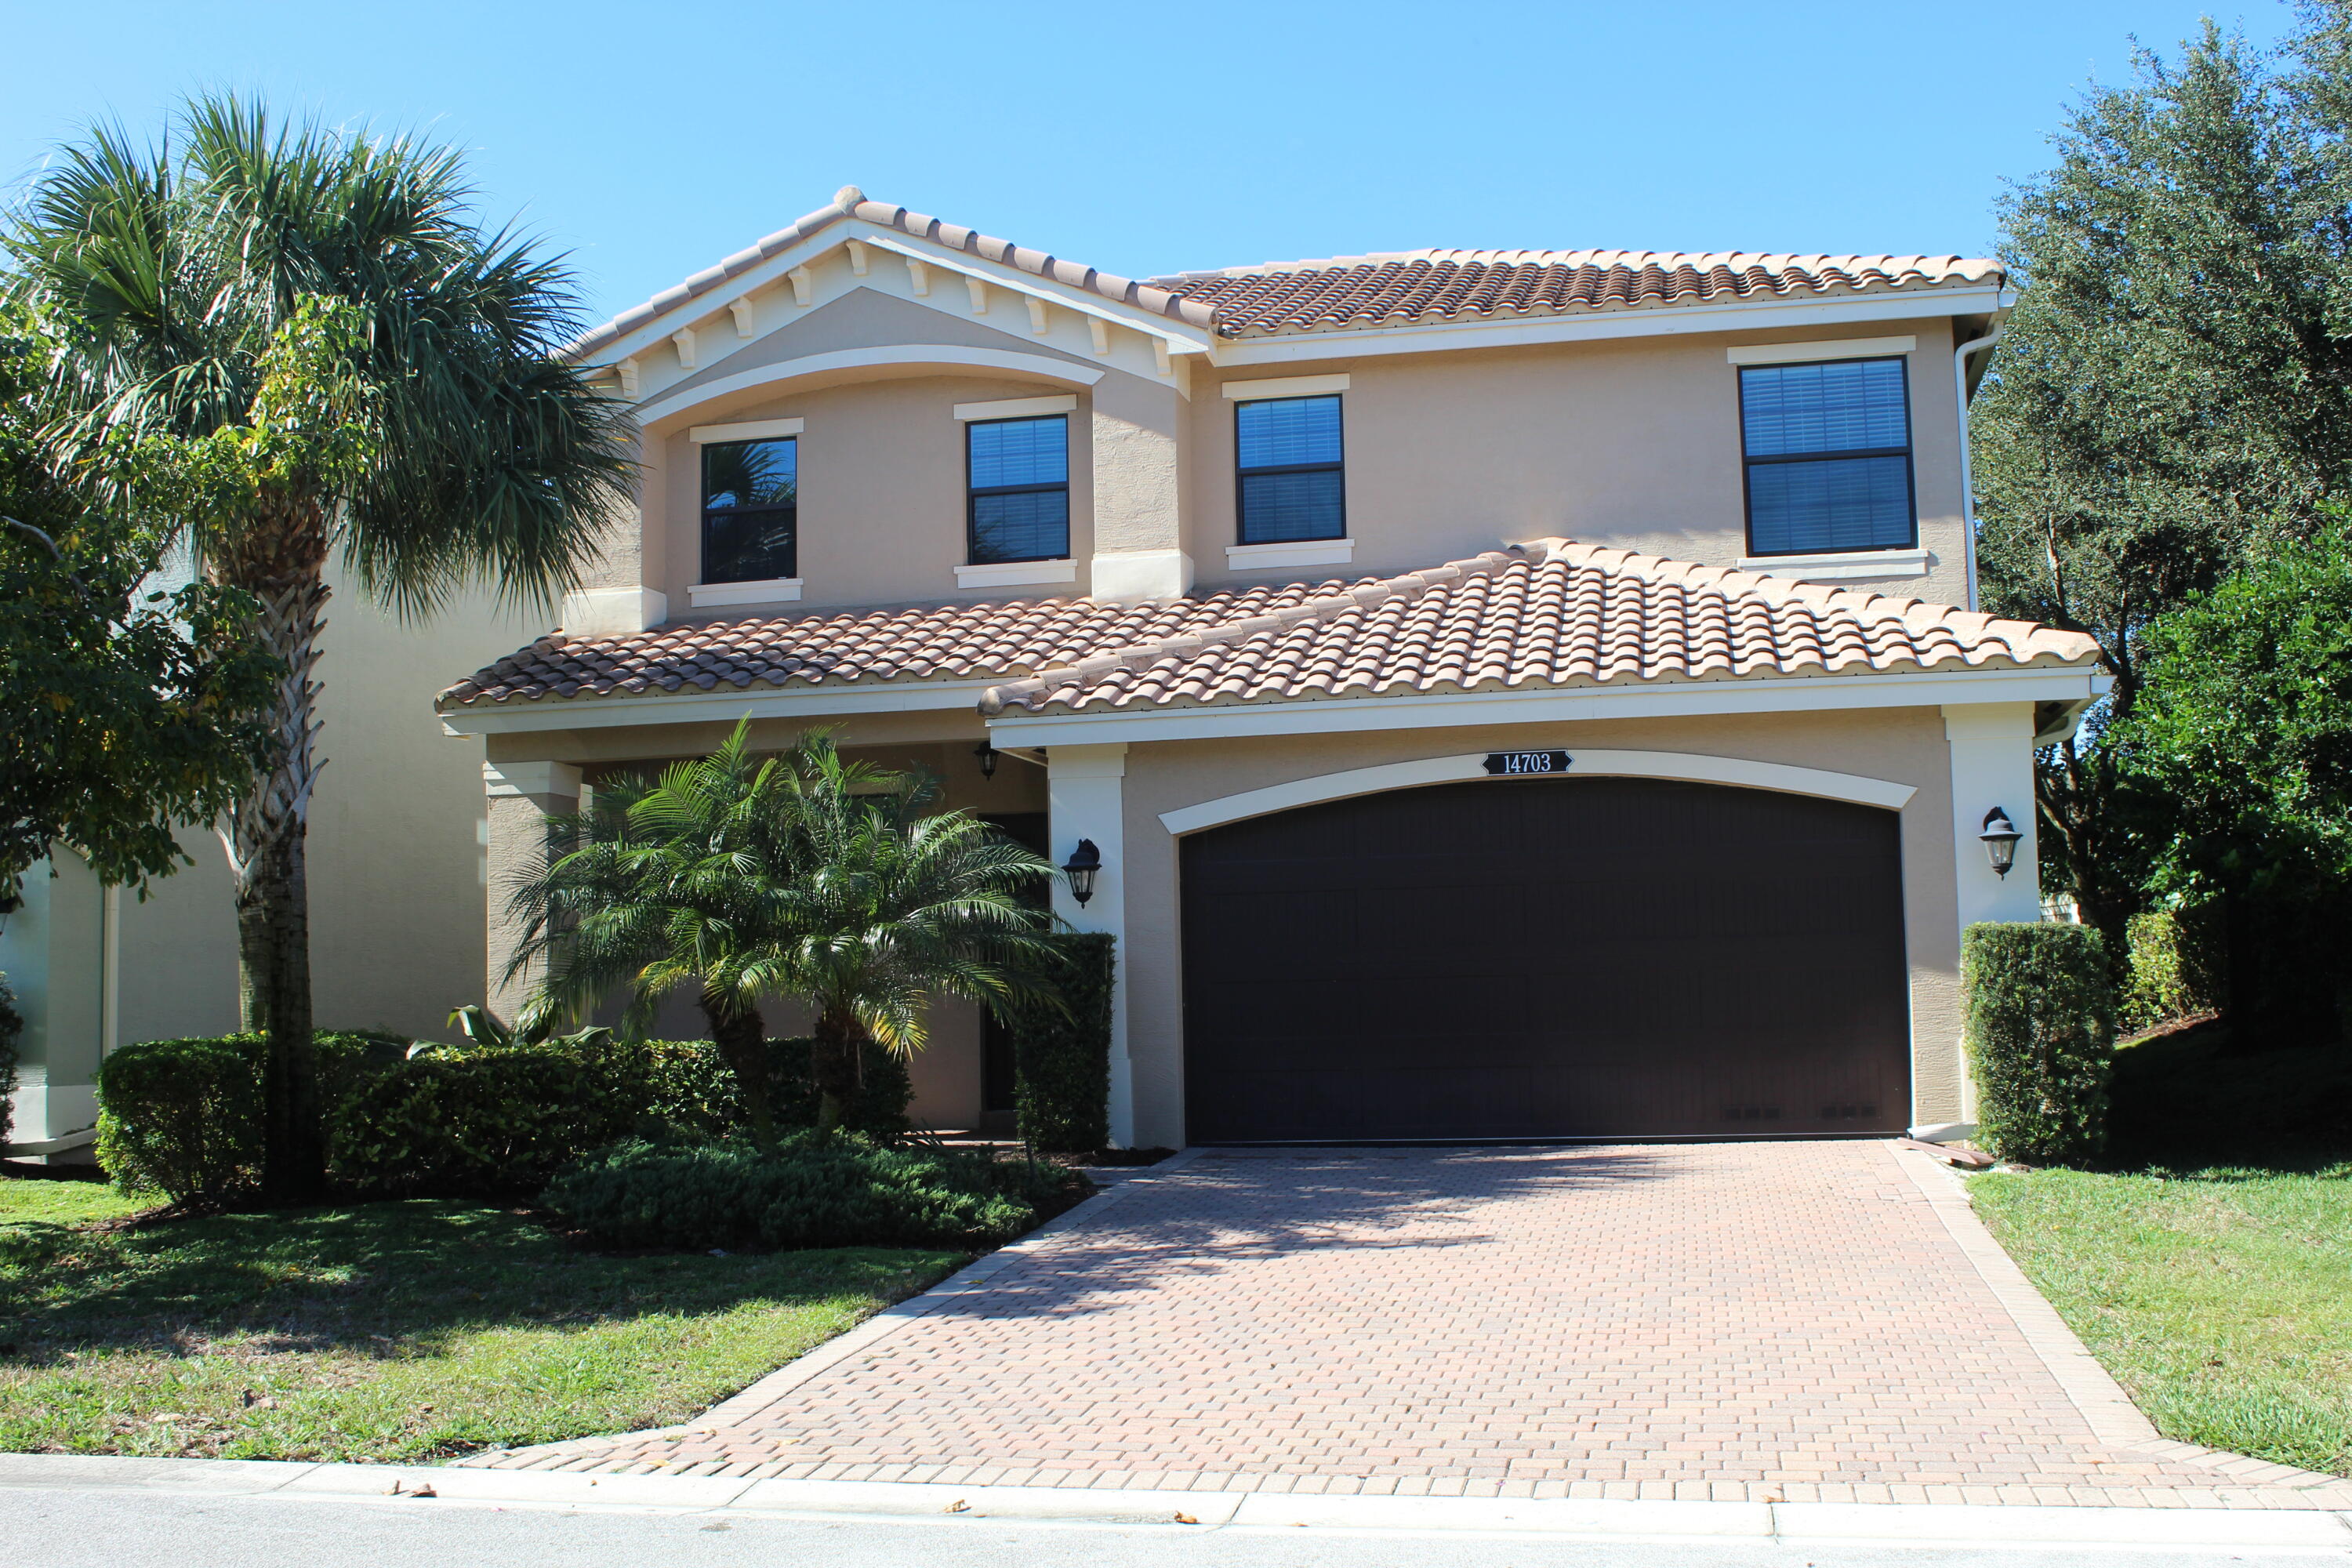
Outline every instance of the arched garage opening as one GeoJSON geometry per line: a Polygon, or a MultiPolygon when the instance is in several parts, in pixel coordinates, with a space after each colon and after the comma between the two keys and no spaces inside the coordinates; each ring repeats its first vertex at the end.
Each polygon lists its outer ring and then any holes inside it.
{"type": "Polygon", "coordinates": [[[1198,1142],[1797,1136],[1898,1131],[1909,1101],[1908,1013],[1896,812],[1814,796],[1654,778],[1567,777],[1448,784],[1333,801],[1205,829],[1181,840],[1188,1136],[1198,1142]]]}

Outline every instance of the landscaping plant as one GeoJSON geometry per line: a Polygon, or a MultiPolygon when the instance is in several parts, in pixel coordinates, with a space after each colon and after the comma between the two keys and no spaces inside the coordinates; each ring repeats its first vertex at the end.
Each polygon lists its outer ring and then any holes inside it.
{"type": "Polygon", "coordinates": [[[549,863],[514,890],[513,906],[525,925],[508,977],[536,976],[530,1019],[578,1017],[610,996],[626,997],[624,1029],[642,1033],[669,994],[690,992],[743,1092],[757,1142],[772,1143],[774,1114],[768,1101],[763,997],[798,997],[816,1013],[812,1063],[821,1130],[841,1126],[857,1092],[861,1049],[870,1041],[904,1055],[924,1046],[929,1001],[942,994],[1001,1007],[1035,995],[1028,977],[1052,952],[1041,931],[1046,917],[1021,897],[1054,868],[961,810],[926,815],[936,793],[929,782],[844,760],[825,732],[809,733],[780,756],[754,756],[747,718],[714,755],[673,764],[652,780],[623,776],[599,782],[592,811],[551,819],[549,863]]]}
{"type": "Polygon", "coordinates": [[[2115,1043],[2114,993],[2101,936],[2088,927],[2066,923],[1984,922],[1968,927],[1963,942],[1966,1039],[1977,1086],[1978,1138],[2004,1160],[2034,1164],[2079,1163],[2095,1155],[2103,1146],[2115,1043]]]}
{"type": "Polygon", "coordinates": [[[845,1132],[812,1131],[793,1135],[770,1151],[737,1144],[672,1146],[632,1142],[583,1161],[561,1173],[542,1194],[543,1205],[601,1243],[621,1247],[793,1248],[848,1246],[937,1246],[973,1251],[1003,1244],[1077,1201],[1089,1189],[1084,1178],[1054,1165],[946,1151],[893,1148],[845,1132]]]}
{"type": "Polygon", "coordinates": [[[245,1027],[266,1033],[263,1186],[276,1202],[315,1199],[325,1177],[327,1147],[312,1037],[304,836],[318,764],[317,672],[331,556],[376,600],[406,617],[428,614],[468,584],[533,606],[551,604],[595,556],[599,522],[633,476],[625,416],[562,351],[580,325],[570,272],[511,232],[481,229],[457,152],[312,121],[285,127],[236,97],[205,96],[186,106],[163,144],[142,149],[112,127],[58,151],[33,180],[5,235],[16,290],[54,341],[34,398],[60,467],[92,476],[106,505],[157,509],[161,540],[191,545],[210,581],[249,595],[252,626],[279,669],[266,708],[274,744],[265,770],[238,794],[226,832],[235,878],[245,1027]]]}
{"type": "Polygon", "coordinates": [[[1109,1057],[1116,957],[1115,939],[1107,933],[1070,932],[1053,938],[1063,962],[1045,977],[1060,1005],[1034,1005],[1017,1010],[1011,1026],[1014,1054],[1017,1124],[1022,1140],[1037,1152],[1091,1154],[1108,1144],[1109,1057]]]}
{"type": "MultiPolygon", "coordinates": [[[[160,1194],[180,1204],[211,1207],[252,1195],[258,1189],[263,1158],[262,1079],[268,1045],[265,1036],[251,1035],[149,1041],[117,1049],[100,1064],[96,1080],[100,1107],[95,1150],[100,1164],[118,1187],[127,1193],[160,1194]]],[[[318,1036],[314,1047],[330,1102],[343,1098],[369,1075],[389,1070],[402,1059],[409,1042],[393,1036],[331,1033],[318,1036]]]]}
{"type": "MultiPolygon", "coordinates": [[[[692,1142],[751,1138],[752,1127],[741,1084],[710,1041],[657,1040],[645,1044],[650,1090],[644,1116],[668,1139],[692,1142]]],[[[844,1113],[843,1127],[887,1138],[907,1132],[913,1084],[905,1058],[870,1042],[863,1049],[857,1087],[844,1113]]],[[[813,1129],[817,1121],[818,1097],[810,1069],[814,1040],[802,1037],[767,1040],[764,1053],[767,1104],[776,1129],[813,1129]]]]}

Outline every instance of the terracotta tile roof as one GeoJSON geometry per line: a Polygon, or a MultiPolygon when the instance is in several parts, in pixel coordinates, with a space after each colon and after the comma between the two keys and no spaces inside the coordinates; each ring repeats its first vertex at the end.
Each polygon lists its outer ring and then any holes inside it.
{"type": "Polygon", "coordinates": [[[1822,586],[1551,538],[1392,579],[1325,591],[1254,618],[1111,650],[985,692],[983,713],[1061,711],[1758,678],[2085,665],[2096,659],[2096,644],[2081,635],[1911,599],[1822,586]]]}
{"type": "Polygon", "coordinates": [[[628,636],[580,638],[556,632],[445,691],[444,706],[640,694],[804,688],[824,683],[1005,679],[981,696],[982,712],[1068,710],[1655,682],[2091,664],[2097,647],[2087,637],[1911,599],[1818,585],[1553,539],[1392,578],[1206,591],[1179,600],[1125,605],[1062,598],[835,613],[667,626],[628,636]]]}
{"type": "Polygon", "coordinates": [[[2004,281],[2005,274],[1994,260],[1955,257],[1848,256],[1600,250],[1521,251],[1431,249],[1182,274],[1149,280],[1184,300],[1213,308],[1215,331],[1227,337],[1337,331],[1421,322],[1940,288],[2004,281]]]}
{"type": "Polygon", "coordinates": [[[557,698],[803,687],[821,682],[964,679],[1019,676],[1062,666],[1098,651],[1260,616],[1340,589],[1337,581],[1318,584],[1261,585],[1133,605],[1066,598],[837,612],[666,626],[626,636],[573,637],[560,629],[447,689],[440,697],[444,706],[557,698]]]}
{"type": "Polygon", "coordinates": [[[1206,328],[1214,324],[1212,306],[1183,299],[1165,288],[1128,279],[891,205],[870,201],[854,185],[837,192],[835,201],[580,336],[568,348],[573,357],[583,356],[730,279],[826,227],[851,216],[1140,309],[1206,328]]]}
{"type": "Polygon", "coordinates": [[[874,202],[848,185],[828,205],[578,337],[568,351],[581,357],[739,276],[832,225],[853,217],[1229,337],[1340,330],[1415,321],[1930,288],[1998,280],[2005,277],[1996,261],[1949,257],[1839,256],[1730,253],[1434,249],[1260,265],[1133,281],[888,204],[874,202]]]}

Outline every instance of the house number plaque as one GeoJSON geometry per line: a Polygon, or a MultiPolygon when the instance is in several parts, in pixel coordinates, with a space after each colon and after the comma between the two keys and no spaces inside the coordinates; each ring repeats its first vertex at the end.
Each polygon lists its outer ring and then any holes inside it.
{"type": "Polygon", "coordinates": [[[1568,771],[1572,759],[1566,751],[1520,751],[1489,753],[1483,764],[1487,774],[1500,776],[1562,773],[1568,771]]]}

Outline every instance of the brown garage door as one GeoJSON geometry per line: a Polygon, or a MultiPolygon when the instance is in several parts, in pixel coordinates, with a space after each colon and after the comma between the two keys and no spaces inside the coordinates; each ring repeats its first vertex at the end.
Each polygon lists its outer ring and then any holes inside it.
{"type": "Polygon", "coordinates": [[[1908,1025],[1895,814],[1869,807],[1764,791],[1651,780],[1568,778],[1466,783],[1361,797],[1244,821],[1182,841],[1189,1133],[1195,1142],[1440,1140],[1801,1135],[1898,1131],[1908,1115],[1908,1025]]]}

